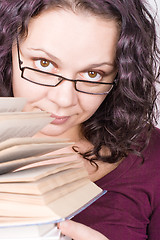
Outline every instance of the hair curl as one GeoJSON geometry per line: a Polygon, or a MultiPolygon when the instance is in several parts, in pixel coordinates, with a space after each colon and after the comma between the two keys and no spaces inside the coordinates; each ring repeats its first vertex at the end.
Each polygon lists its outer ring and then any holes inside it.
{"type": "Polygon", "coordinates": [[[118,70],[117,79],[117,84],[105,99],[94,115],[82,124],[82,132],[85,138],[91,142],[94,146],[93,150],[82,154],[84,158],[90,159],[90,161],[97,159],[110,163],[114,163],[131,152],[140,153],[149,138],[149,135],[153,126],[154,116],[154,109],[156,97],[155,82],[158,81],[158,75],[156,71],[159,61],[159,50],[157,44],[156,32],[154,19],[147,9],[143,0],[50,0],[4,0],[0,2],[0,96],[13,96],[11,79],[12,73],[12,54],[11,56],[12,45],[17,35],[17,31],[22,35],[26,34],[29,21],[31,17],[35,17],[43,11],[48,9],[57,7],[70,9],[74,11],[85,12],[89,12],[94,15],[98,15],[108,19],[115,19],[119,25],[121,32],[117,47],[116,62],[118,70]],[[101,155],[101,149],[106,146],[110,151],[110,155],[101,155]]]}

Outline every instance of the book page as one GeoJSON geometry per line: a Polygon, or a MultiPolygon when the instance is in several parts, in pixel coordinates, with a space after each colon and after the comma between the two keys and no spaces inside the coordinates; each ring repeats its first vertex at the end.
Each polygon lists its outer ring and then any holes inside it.
{"type": "Polygon", "coordinates": [[[11,203],[12,205],[12,202],[20,203],[24,203],[29,205],[31,204],[40,205],[42,206],[47,205],[52,202],[56,200],[77,189],[83,186],[89,182],[89,180],[87,176],[84,177],[82,176],[83,177],[74,181],[73,182],[71,178],[69,179],[71,180],[65,183],[64,181],[57,185],[60,185],[58,186],[52,186],[52,189],[42,194],[36,195],[38,194],[31,194],[9,193],[0,192],[0,203],[1,205],[1,201],[4,200],[11,203]]]}
{"type": "Polygon", "coordinates": [[[32,182],[11,182],[7,183],[7,182],[0,183],[0,192],[3,193],[13,193],[24,194],[37,195],[41,195],[54,189],[57,187],[59,187],[72,181],[75,181],[84,178],[88,177],[87,171],[79,167],[76,168],[75,165],[74,167],[59,171],[59,172],[52,174],[51,174],[36,181],[32,182]]]}
{"type": "Polygon", "coordinates": [[[19,145],[33,144],[44,143],[66,143],[66,145],[71,144],[69,145],[73,144],[73,142],[69,142],[68,139],[64,139],[47,137],[42,137],[44,138],[40,137],[36,138],[32,137],[25,137],[21,138],[14,138],[8,139],[2,142],[0,142],[0,151],[1,151],[8,148],[19,145]]]}
{"type": "MultiPolygon", "coordinates": [[[[98,197],[100,197],[103,192],[98,186],[93,183],[89,181],[88,183],[81,187],[52,202],[47,205],[43,205],[31,204],[16,202],[12,202],[3,200],[0,201],[0,208],[1,216],[18,217],[26,217],[26,222],[28,218],[32,218],[32,223],[38,223],[42,222],[47,219],[50,221],[57,222],[63,219],[68,218],[74,215],[86,207],[93,201],[98,197]]],[[[22,223],[20,224],[25,224],[25,221],[22,223]]]]}
{"type": "Polygon", "coordinates": [[[21,110],[25,107],[24,106],[26,103],[27,102],[25,98],[17,97],[0,97],[0,112],[12,112],[23,111],[21,110]]]}
{"type": "Polygon", "coordinates": [[[14,146],[0,151],[0,163],[19,159],[28,158],[33,156],[42,155],[65,147],[70,145],[70,143],[64,142],[57,143],[59,142],[56,143],[40,143],[21,145],[14,146]]]}
{"type": "Polygon", "coordinates": [[[23,115],[23,120],[19,117],[14,118],[10,117],[11,118],[7,117],[4,119],[2,121],[0,117],[0,141],[4,141],[9,138],[23,137],[27,137],[35,135],[35,134],[52,121],[52,119],[49,115],[45,113],[45,115],[37,116],[35,115],[31,117],[30,115],[25,117],[23,115]]]}
{"type": "MultiPolygon", "coordinates": [[[[52,230],[56,227],[54,223],[47,224],[31,225],[27,226],[23,226],[19,227],[17,223],[22,221],[21,217],[14,220],[15,221],[15,225],[14,226],[10,226],[9,230],[6,225],[6,228],[4,222],[8,222],[8,219],[6,218],[2,218],[2,219],[0,222],[0,239],[7,240],[18,240],[29,239],[38,240],[37,237],[43,236],[47,234],[48,234],[48,232],[52,230]],[[2,221],[2,224],[4,225],[1,225],[1,221],[2,221]]],[[[59,239],[57,238],[56,238],[57,240],[59,239]]],[[[45,240],[44,238],[43,240],[45,240]]],[[[51,238],[50,240],[52,240],[51,238]]]]}
{"type": "Polygon", "coordinates": [[[5,162],[1,162],[0,165],[0,174],[3,174],[15,171],[15,170],[19,171],[23,168],[27,166],[28,166],[27,168],[35,167],[32,165],[34,164],[41,165],[41,164],[45,165],[46,164],[53,164],[53,159],[55,162],[55,159],[60,162],[62,161],[59,161],[59,158],[63,158],[68,157],[76,154],[72,153],[65,153],[67,154],[46,155],[31,157],[21,159],[17,159],[5,162]]]}
{"type": "Polygon", "coordinates": [[[81,167],[83,166],[83,162],[75,159],[76,160],[68,162],[64,162],[57,164],[53,164],[53,161],[51,165],[46,165],[38,166],[33,168],[25,169],[20,171],[8,173],[0,175],[0,183],[2,183],[9,182],[7,183],[16,182],[29,182],[36,181],[51,174],[54,174],[65,169],[81,167]]]}

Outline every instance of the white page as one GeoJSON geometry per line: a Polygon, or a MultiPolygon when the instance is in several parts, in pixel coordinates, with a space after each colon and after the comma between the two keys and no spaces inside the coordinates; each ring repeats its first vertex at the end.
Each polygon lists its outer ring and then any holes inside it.
{"type": "Polygon", "coordinates": [[[13,112],[22,111],[23,108],[26,103],[27,102],[25,98],[8,97],[7,97],[0,97],[0,112],[13,112]]]}

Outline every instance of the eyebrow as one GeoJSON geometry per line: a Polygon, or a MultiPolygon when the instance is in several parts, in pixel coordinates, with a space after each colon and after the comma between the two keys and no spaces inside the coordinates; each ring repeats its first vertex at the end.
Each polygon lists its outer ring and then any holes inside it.
{"type": "MultiPolygon", "coordinates": [[[[48,55],[49,57],[58,61],[61,62],[60,59],[50,53],[46,50],[42,48],[43,49],[38,48],[34,48],[32,47],[27,49],[30,49],[28,50],[40,51],[48,55]]],[[[89,68],[94,68],[99,67],[105,65],[112,66],[110,67],[115,67],[115,63],[114,63],[107,61],[105,62],[103,62],[95,64],[91,64],[86,67],[89,68]]]]}
{"type": "Polygon", "coordinates": [[[60,61],[60,59],[59,59],[55,56],[50,53],[46,50],[42,48],[43,49],[37,48],[30,47],[32,48],[28,48],[28,50],[40,51],[44,53],[49,56],[49,57],[57,60],[58,61],[60,61]]]}

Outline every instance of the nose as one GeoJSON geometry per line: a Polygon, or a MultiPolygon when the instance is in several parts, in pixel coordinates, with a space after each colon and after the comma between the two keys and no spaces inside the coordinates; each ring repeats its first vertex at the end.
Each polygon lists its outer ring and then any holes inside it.
{"type": "Polygon", "coordinates": [[[52,101],[61,107],[67,107],[74,106],[76,105],[78,100],[77,99],[77,93],[78,93],[75,89],[75,83],[70,81],[63,80],[58,86],[54,87],[50,87],[48,91],[48,97],[50,101],[52,101]]]}

